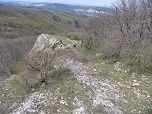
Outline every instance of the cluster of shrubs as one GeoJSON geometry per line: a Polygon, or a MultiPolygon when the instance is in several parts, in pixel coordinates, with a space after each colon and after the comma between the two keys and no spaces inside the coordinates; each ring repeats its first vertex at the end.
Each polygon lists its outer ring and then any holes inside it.
{"type": "Polygon", "coordinates": [[[151,72],[152,70],[152,23],[152,1],[150,0],[139,0],[141,1],[133,0],[120,0],[118,3],[113,5],[110,12],[102,14],[97,17],[91,19],[85,24],[86,34],[85,38],[85,42],[87,49],[92,49],[93,45],[97,45],[101,47],[100,48],[101,54],[103,59],[109,59],[115,62],[118,61],[124,61],[131,66],[133,66],[136,70],[146,72],[144,71],[151,72]]]}

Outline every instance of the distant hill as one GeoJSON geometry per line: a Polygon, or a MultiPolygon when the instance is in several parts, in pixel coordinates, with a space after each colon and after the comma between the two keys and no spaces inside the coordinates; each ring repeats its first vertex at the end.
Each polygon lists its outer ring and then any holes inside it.
{"type": "Polygon", "coordinates": [[[21,2],[15,1],[11,2],[5,1],[0,3],[10,5],[24,7],[29,8],[44,9],[50,10],[54,10],[67,12],[75,14],[79,14],[89,16],[95,16],[99,14],[100,13],[108,13],[110,10],[110,8],[101,7],[93,6],[86,6],[74,5],[70,5],[57,3],[53,3],[39,2],[21,2]]]}
{"type": "Polygon", "coordinates": [[[71,30],[76,29],[81,27],[84,21],[85,16],[79,16],[70,14],[65,12],[45,10],[33,9],[23,8],[15,6],[1,5],[0,6],[0,38],[12,38],[17,37],[23,35],[30,35],[30,34],[34,35],[34,34],[38,35],[42,33],[54,34],[61,33],[71,30]]]}

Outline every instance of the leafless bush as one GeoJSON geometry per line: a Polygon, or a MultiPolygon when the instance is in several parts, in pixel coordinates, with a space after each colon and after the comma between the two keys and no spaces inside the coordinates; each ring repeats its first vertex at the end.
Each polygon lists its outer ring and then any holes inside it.
{"type": "Polygon", "coordinates": [[[112,42],[107,41],[106,43],[105,41],[105,45],[101,48],[102,55],[101,53],[103,59],[110,59],[117,60],[121,58],[119,58],[120,56],[120,45],[118,45],[118,43],[114,41],[112,42]]]}
{"type": "Polygon", "coordinates": [[[101,48],[101,52],[103,56],[103,58],[112,58],[117,60],[121,59],[128,60],[137,61],[142,64],[146,64],[146,63],[151,66],[152,66],[152,56],[151,52],[152,40],[152,1],[150,0],[139,0],[141,1],[135,0],[120,0],[120,1],[112,6],[112,9],[110,14],[104,13],[106,14],[99,15],[99,16],[88,21],[85,26],[86,31],[86,35],[85,39],[88,50],[89,49],[93,46],[91,45],[96,45],[97,42],[100,43],[101,48]]]}
{"type": "Polygon", "coordinates": [[[59,69],[54,69],[51,74],[50,77],[53,78],[63,78],[68,77],[72,75],[72,73],[69,68],[65,68],[61,66],[62,67],[57,68],[59,69]]]}
{"type": "MultiPolygon", "coordinates": [[[[57,57],[63,54],[64,53],[63,49],[61,52],[60,50],[52,51],[41,50],[36,52],[35,52],[27,56],[25,62],[23,72],[21,72],[19,78],[18,76],[18,81],[19,85],[28,90],[30,89],[39,87],[42,83],[47,83],[48,79],[51,78],[61,78],[65,76],[69,76],[71,73],[69,69],[62,66],[62,64],[59,64],[59,66],[55,67],[57,64],[57,57]]],[[[66,54],[66,51],[65,52],[66,54]]]]}
{"type": "Polygon", "coordinates": [[[91,54],[84,54],[86,55],[81,55],[75,56],[74,60],[75,59],[77,61],[78,61],[82,63],[91,62],[95,61],[94,57],[95,59],[95,56],[91,54]]]}
{"type": "Polygon", "coordinates": [[[36,39],[36,37],[34,36],[30,37],[25,37],[13,39],[6,39],[0,40],[0,73],[1,77],[7,73],[5,72],[9,72],[15,68],[15,64],[20,61],[22,61],[24,57],[28,52],[33,45],[36,39]]]}
{"type": "Polygon", "coordinates": [[[35,53],[28,56],[25,61],[25,67],[24,72],[21,77],[23,79],[21,79],[24,84],[25,87],[32,88],[37,87],[40,83],[45,82],[48,77],[51,73],[54,67],[53,64],[54,66],[53,62],[55,62],[55,59],[53,59],[57,56],[54,54],[54,55],[50,53],[42,51],[39,51],[35,53]]]}

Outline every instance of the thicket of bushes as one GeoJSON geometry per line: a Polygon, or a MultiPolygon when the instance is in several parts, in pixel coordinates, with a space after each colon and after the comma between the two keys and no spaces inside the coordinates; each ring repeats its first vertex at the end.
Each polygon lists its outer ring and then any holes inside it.
{"type": "Polygon", "coordinates": [[[86,34],[87,34],[85,38],[86,43],[86,47],[89,49],[94,45],[100,45],[101,49],[102,58],[105,59],[110,59],[114,61],[118,61],[122,60],[128,63],[129,65],[134,66],[135,69],[139,71],[146,71],[151,72],[152,70],[152,1],[150,0],[120,0],[118,3],[113,5],[111,13],[106,13],[102,14],[95,18],[90,19],[86,25],[85,24],[86,34]]]}
{"type": "Polygon", "coordinates": [[[4,79],[4,78],[6,75],[10,76],[12,74],[16,74],[16,73],[20,67],[20,61],[22,61],[32,47],[35,42],[36,38],[36,36],[32,36],[28,37],[25,37],[13,39],[9,39],[5,40],[7,39],[0,40],[0,80],[4,79]]]}

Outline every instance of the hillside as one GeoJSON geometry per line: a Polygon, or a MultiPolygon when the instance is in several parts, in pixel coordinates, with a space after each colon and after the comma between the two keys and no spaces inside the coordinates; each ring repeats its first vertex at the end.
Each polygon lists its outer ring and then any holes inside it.
{"type": "Polygon", "coordinates": [[[57,36],[45,34],[41,34],[37,39],[36,43],[31,50],[27,55],[24,61],[24,65],[20,67],[23,69],[20,73],[12,75],[6,80],[0,82],[0,94],[3,94],[0,98],[0,113],[5,113],[20,114],[29,113],[33,114],[37,113],[52,114],[56,113],[58,114],[62,113],[73,114],[87,114],[91,113],[96,114],[134,114],[138,113],[145,114],[151,114],[152,110],[151,107],[152,103],[151,94],[152,96],[151,89],[151,78],[134,73],[130,74],[127,68],[123,67],[123,63],[118,62],[112,64],[100,59],[99,58],[97,51],[92,50],[92,54],[79,45],[79,41],[75,40],[71,40],[66,37],[57,36]],[[72,47],[75,43],[78,47],[72,47]]]}
{"type": "MultiPolygon", "coordinates": [[[[87,16],[72,14],[62,11],[58,11],[50,10],[50,4],[41,3],[33,4],[33,6],[28,6],[28,3],[21,7],[22,2],[18,2],[19,7],[0,5],[0,87],[0,114],[152,114],[152,23],[151,12],[152,7],[150,5],[152,1],[142,1],[140,4],[133,0],[129,1],[121,0],[118,4],[114,5],[113,10],[110,15],[106,13],[90,18],[86,21],[87,16]],[[22,8],[26,6],[27,8],[22,8]]],[[[59,4],[51,4],[55,8],[67,9],[74,8],[71,6],[62,7],[65,5],[59,4]]],[[[86,8],[85,10],[80,8],[75,10],[82,12],[86,10],[91,12],[96,10],[90,9],[86,8]]]]}
{"type": "Polygon", "coordinates": [[[55,34],[66,35],[69,37],[76,37],[82,33],[83,32],[82,27],[83,24],[86,18],[86,17],[79,15],[74,15],[64,12],[48,10],[45,10],[31,9],[16,7],[14,6],[0,5],[0,57],[0,80],[4,79],[11,74],[15,72],[17,72],[15,67],[14,66],[24,59],[24,57],[28,52],[34,44],[37,37],[37,35],[42,34],[40,33],[55,34]]]}
{"type": "Polygon", "coordinates": [[[42,33],[46,33],[53,34],[61,33],[74,30],[77,28],[80,28],[84,21],[84,17],[82,16],[71,15],[71,14],[63,12],[53,11],[39,10],[33,9],[29,9],[17,7],[2,5],[0,5],[0,31],[1,29],[0,34],[1,34],[0,38],[14,38],[19,36],[30,35],[38,35],[42,33]]]}

